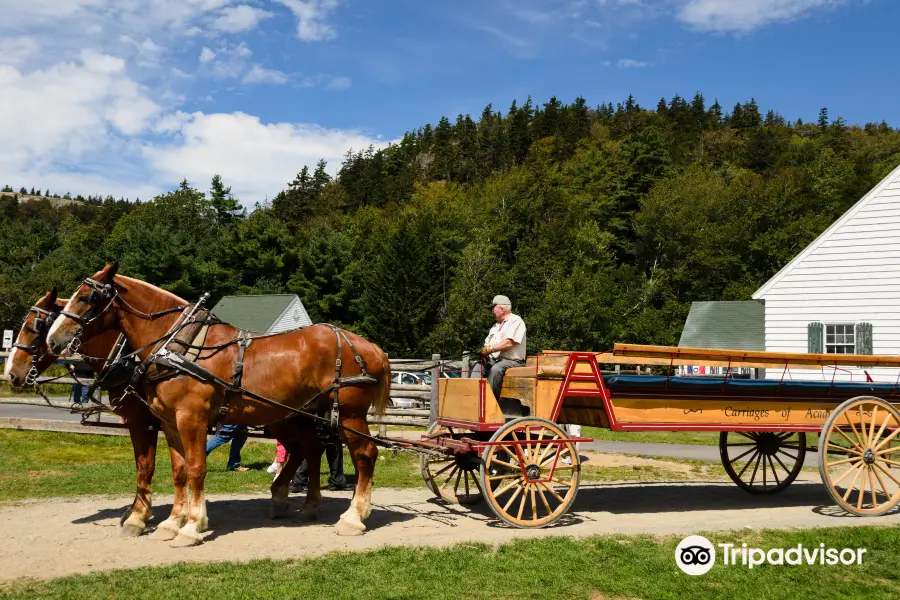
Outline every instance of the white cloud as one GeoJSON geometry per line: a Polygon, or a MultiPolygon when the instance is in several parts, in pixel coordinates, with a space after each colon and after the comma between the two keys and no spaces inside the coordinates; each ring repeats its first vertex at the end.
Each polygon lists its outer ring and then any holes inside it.
{"type": "Polygon", "coordinates": [[[115,171],[117,158],[129,139],[144,130],[160,112],[161,107],[148,96],[148,90],[129,77],[125,70],[125,62],[121,58],[84,50],[77,61],[61,63],[45,69],[25,73],[11,66],[0,66],[0,125],[0,147],[6,149],[0,155],[0,179],[7,181],[18,180],[29,173],[32,181],[45,181],[42,185],[58,185],[60,174],[77,169],[89,169],[99,156],[105,156],[103,170],[115,171]],[[41,179],[36,179],[34,174],[42,174],[41,179]]]}
{"type": "Polygon", "coordinates": [[[700,31],[733,32],[748,32],[772,23],[791,21],[806,16],[814,10],[831,8],[844,3],[848,0],[689,0],[678,9],[677,17],[683,22],[700,31]]]}
{"type": "Polygon", "coordinates": [[[220,16],[212,24],[215,29],[229,33],[235,33],[249,31],[255,28],[261,20],[268,18],[273,17],[274,13],[243,4],[237,6],[225,8],[220,16]]]}
{"type": "Polygon", "coordinates": [[[336,91],[344,91],[348,89],[352,86],[352,81],[349,77],[343,76],[335,76],[321,74],[313,76],[308,76],[303,78],[299,81],[299,85],[306,88],[321,87],[327,90],[336,91]]]}
{"type": "Polygon", "coordinates": [[[264,123],[257,117],[243,113],[219,114],[206,114],[198,112],[191,115],[169,145],[146,146],[143,153],[150,165],[165,181],[176,182],[184,178],[194,183],[207,182],[214,173],[220,173],[227,185],[232,185],[236,195],[246,202],[260,201],[267,196],[271,197],[286,185],[305,164],[313,168],[320,157],[328,161],[331,169],[335,169],[348,149],[365,149],[371,144],[377,148],[386,146],[388,142],[376,139],[358,131],[327,129],[312,124],[264,123]]]}
{"type": "Polygon", "coordinates": [[[297,36],[304,41],[317,41],[330,40],[337,37],[337,33],[332,25],[325,21],[339,5],[339,0],[276,0],[280,3],[289,8],[298,20],[297,31],[297,36]]]}
{"type": "Polygon", "coordinates": [[[637,68],[643,68],[649,66],[649,63],[632,59],[619,59],[616,64],[617,67],[622,69],[637,68]]]}
{"type": "Polygon", "coordinates": [[[200,55],[198,60],[202,63],[207,63],[215,59],[216,53],[207,47],[203,47],[200,55]]]}
{"type": "Polygon", "coordinates": [[[495,37],[502,42],[513,55],[522,58],[530,58],[534,56],[534,50],[532,46],[528,41],[512,35],[495,27],[488,25],[479,25],[477,28],[495,37]]]}
{"type": "Polygon", "coordinates": [[[15,37],[0,39],[0,64],[5,64],[15,66],[20,65],[30,58],[37,54],[40,48],[39,42],[32,37],[26,36],[15,37]]]}
{"type": "Polygon", "coordinates": [[[286,74],[277,70],[263,68],[260,65],[254,64],[250,71],[245,74],[241,83],[250,84],[254,83],[275,84],[282,84],[287,83],[288,79],[286,74]]]}

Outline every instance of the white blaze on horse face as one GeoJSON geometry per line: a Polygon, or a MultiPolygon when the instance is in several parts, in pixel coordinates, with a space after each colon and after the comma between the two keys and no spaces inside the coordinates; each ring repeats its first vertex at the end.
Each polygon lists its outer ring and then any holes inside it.
{"type": "MultiPolygon", "coordinates": [[[[68,317],[60,313],[54,320],[47,334],[47,338],[48,346],[50,341],[56,334],[64,321],[68,320],[68,317]]],[[[62,311],[71,312],[72,304],[78,293],[77,289],[62,310],[62,311]]]]}
{"type": "Polygon", "coordinates": [[[16,359],[17,354],[20,350],[17,348],[13,348],[9,356],[7,357],[4,370],[4,378],[8,381],[11,370],[14,363],[16,359]]]}

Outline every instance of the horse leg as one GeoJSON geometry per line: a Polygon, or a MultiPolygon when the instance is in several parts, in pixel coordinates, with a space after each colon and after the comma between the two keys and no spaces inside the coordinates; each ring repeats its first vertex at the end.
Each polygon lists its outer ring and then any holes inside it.
{"type": "Polygon", "coordinates": [[[318,520],[317,510],[322,503],[321,486],[321,459],[324,449],[320,442],[314,429],[310,427],[301,438],[302,448],[307,459],[308,473],[308,484],[306,498],[302,511],[308,520],[318,520]]]}
{"type": "Polygon", "coordinates": [[[288,452],[288,459],[271,486],[272,499],[271,518],[286,516],[289,512],[288,496],[290,483],[305,458],[307,461],[309,482],[306,500],[302,510],[308,520],[318,519],[316,512],[322,501],[319,483],[319,466],[323,449],[319,443],[314,429],[309,424],[295,423],[288,429],[283,425],[270,428],[288,452]]]}
{"type": "Polygon", "coordinates": [[[177,432],[172,432],[169,427],[164,426],[163,430],[167,440],[170,454],[174,488],[174,498],[171,512],[168,518],[158,525],[151,538],[157,540],[168,541],[173,539],[177,536],[180,529],[186,523],[188,514],[187,483],[187,472],[180,442],[177,432]]]}
{"type": "Polygon", "coordinates": [[[136,421],[129,430],[133,446],[136,467],[137,481],[136,495],[133,504],[123,517],[120,533],[121,537],[135,537],[140,535],[145,529],[148,522],[152,516],[151,484],[155,469],[155,464],[158,436],[158,431],[147,431],[147,424],[136,421]]]}
{"type": "MultiPolygon", "coordinates": [[[[351,504],[347,511],[342,514],[336,526],[338,535],[361,535],[366,528],[363,522],[371,513],[371,491],[373,480],[374,468],[378,453],[378,449],[374,443],[347,431],[347,446],[357,474],[357,482],[351,504]]],[[[344,420],[342,424],[363,433],[368,433],[368,425],[364,418],[353,418],[344,420]]]]}
{"type": "Polygon", "coordinates": [[[185,461],[185,466],[190,489],[190,503],[188,509],[187,521],[179,530],[171,545],[173,547],[182,547],[199,545],[202,541],[202,533],[208,529],[208,520],[204,487],[206,472],[206,454],[207,422],[203,413],[197,416],[181,413],[178,419],[178,427],[183,446],[185,461]]]}

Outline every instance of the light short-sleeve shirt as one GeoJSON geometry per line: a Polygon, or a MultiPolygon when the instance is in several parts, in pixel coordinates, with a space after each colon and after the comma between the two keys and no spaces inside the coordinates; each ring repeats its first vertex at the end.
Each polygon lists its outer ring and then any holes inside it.
{"type": "Polygon", "coordinates": [[[524,361],[526,357],[526,326],[522,318],[517,315],[510,313],[502,323],[496,323],[490,330],[488,335],[485,340],[485,345],[493,345],[507,339],[512,339],[515,343],[512,347],[501,351],[491,353],[492,357],[498,360],[507,359],[524,361]]]}

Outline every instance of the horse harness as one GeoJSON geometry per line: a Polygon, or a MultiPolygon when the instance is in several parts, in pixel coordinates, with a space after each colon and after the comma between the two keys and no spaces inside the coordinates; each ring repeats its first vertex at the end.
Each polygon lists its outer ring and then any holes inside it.
{"type": "MultiPolygon", "coordinates": [[[[214,425],[218,429],[228,413],[230,401],[236,394],[242,394],[266,404],[298,414],[327,423],[333,428],[339,427],[339,390],[344,387],[376,383],[377,379],[367,373],[365,362],[343,330],[331,324],[323,324],[332,329],[336,337],[337,353],[334,378],[331,384],[308,400],[298,409],[283,404],[255,393],[242,387],[245,353],[254,340],[279,334],[255,335],[242,329],[234,339],[216,345],[206,345],[205,340],[210,326],[226,324],[201,306],[210,294],[206,293],[193,307],[175,307],[184,313],[162,337],[139,349],[129,352],[124,333],[120,335],[103,369],[89,391],[90,398],[94,388],[109,389],[128,381],[125,393],[113,403],[117,404],[130,394],[134,394],[150,409],[149,403],[140,395],[135,393],[135,388],[145,377],[149,380],[159,380],[185,375],[203,383],[221,386],[226,391],[214,425]],[[233,345],[237,345],[237,357],[230,381],[222,379],[196,362],[208,358],[233,345]],[[343,341],[348,345],[360,370],[359,375],[342,376],[342,355],[343,341]],[[306,411],[312,404],[333,392],[332,404],[326,409],[331,413],[328,419],[306,411]],[[154,348],[145,361],[137,361],[137,354],[148,348],[154,348]],[[201,356],[204,351],[209,351],[207,355],[201,356]]],[[[109,299],[107,307],[96,315],[82,316],[80,322],[86,324],[102,315],[116,300],[125,302],[116,292],[99,293],[98,298],[109,299]]],[[[93,288],[102,284],[92,281],[85,281],[93,288]]],[[[145,315],[129,306],[133,314],[145,315]]],[[[364,438],[370,436],[351,430],[364,438]]],[[[155,318],[160,312],[145,316],[155,318]]],[[[95,300],[92,291],[91,308],[95,300]]],[[[168,314],[175,311],[167,310],[162,312],[168,314]]],[[[325,412],[318,408],[315,413],[325,412]]]]}

